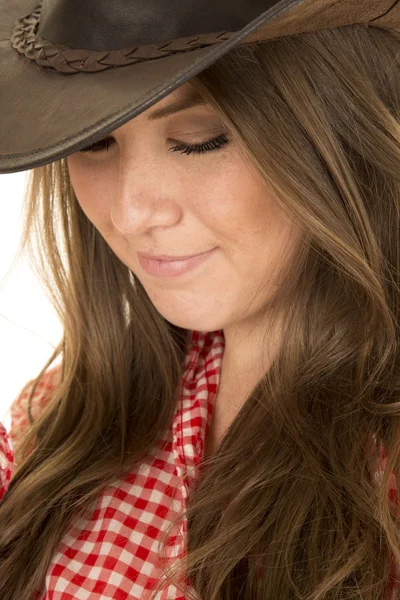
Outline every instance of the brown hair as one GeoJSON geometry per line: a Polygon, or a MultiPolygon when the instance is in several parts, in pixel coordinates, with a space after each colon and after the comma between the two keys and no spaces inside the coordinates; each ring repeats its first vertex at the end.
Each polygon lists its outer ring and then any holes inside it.
{"type": "MultiPolygon", "coordinates": [[[[273,364],[251,394],[192,490],[187,509],[188,553],[181,565],[202,600],[254,600],[387,599],[391,559],[400,562],[400,516],[391,506],[389,497],[390,473],[400,474],[399,318],[400,314],[400,68],[398,35],[372,27],[346,26],[235,48],[191,81],[224,117],[246,153],[284,210],[304,231],[301,250],[290,264],[277,293],[274,318],[286,317],[281,346],[273,364]],[[372,474],[380,443],[387,451],[387,467],[379,486],[374,485],[372,474]],[[377,443],[370,455],[367,450],[372,432],[377,443]]],[[[186,331],[167,322],[155,309],[141,284],[111,250],[81,210],[69,180],[65,159],[32,171],[27,198],[22,247],[40,248],[40,269],[64,327],[63,340],[37,378],[37,383],[57,356],[62,356],[62,378],[42,416],[33,422],[17,450],[17,468],[0,508],[0,597],[4,600],[29,600],[41,582],[70,518],[85,510],[116,473],[126,474],[146,455],[171,422],[186,351],[186,331]]]]}

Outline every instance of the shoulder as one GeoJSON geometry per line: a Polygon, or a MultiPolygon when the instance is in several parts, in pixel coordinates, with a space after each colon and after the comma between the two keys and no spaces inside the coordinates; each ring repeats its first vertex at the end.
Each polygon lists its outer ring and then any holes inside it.
{"type": "MultiPolygon", "coordinates": [[[[26,383],[10,407],[11,425],[9,437],[15,450],[24,432],[29,428],[30,424],[28,413],[28,400],[36,379],[32,379],[26,383]]],[[[45,372],[37,386],[31,401],[30,409],[31,415],[33,420],[38,419],[51,398],[53,391],[61,380],[62,366],[58,365],[45,372]]]]}

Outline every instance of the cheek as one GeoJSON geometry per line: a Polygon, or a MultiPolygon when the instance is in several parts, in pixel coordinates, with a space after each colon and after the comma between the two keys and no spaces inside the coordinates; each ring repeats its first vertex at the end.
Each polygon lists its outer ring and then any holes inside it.
{"type": "Polygon", "coordinates": [[[88,218],[97,228],[102,229],[108,221],[109,207],[107,189],[102,178],[86,169],[80,169],[78,165],[74,163],[73,159],[67,159],[70,180],[79,204],[82,210],[88,218]]]}
{"type": "Polygon", "coordinates": [[[272,221],[268,216],[271,210],[272,199],[268,192],[262,184],[242,162],[236,161],[235,167],[226,171],[212,182],[211,188],[207,190],[203,211],[207,213],[211,222],[220,224],[227,236],[242,247],[248,247],[249,241],[257,238],[272,221]]]}
{"type": "Polygon", "coordinates": [[[247,221],[250,217],[251,206],[254,202],[253,198],[256,193],[254,181],[241,161],[235,155],[232,161],[227,161],[213,173],[207,177],[202,177],[196,184],[194,191],[194,197],[198,199],[200,212],[208,215],[209,220],[215,224],[219,223],[225,229],[233,232],[243,224],[243,220],[247,221]]]}

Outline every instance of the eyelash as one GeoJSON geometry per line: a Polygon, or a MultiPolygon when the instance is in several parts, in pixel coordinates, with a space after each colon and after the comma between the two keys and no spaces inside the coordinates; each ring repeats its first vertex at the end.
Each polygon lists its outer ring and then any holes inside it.
{"type": "MultiPolygon", "coordinates": [[[[220,149],[223,146],[230,142],[229,141],[224,133],[217,137],[203,143],[191,145],[180,143],[170,149],[173,151],[181,151],[181,153],[189,154],[193,153],[198,154],[220,149]]],[[[80,153],[91,152],[101,152],[108,149],[110,143],[115,139],[109,136],[81,150],[80,153]],[[104,148],[104,144],[106,144],[106,148],[104,148]]]]}

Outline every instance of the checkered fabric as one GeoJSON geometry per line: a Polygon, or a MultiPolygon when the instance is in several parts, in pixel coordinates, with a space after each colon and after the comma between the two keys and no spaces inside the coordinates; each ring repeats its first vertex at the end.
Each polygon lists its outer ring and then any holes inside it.
{"type": "MultiPolygon", "coordinates": [[[[137,471],[132,472],[122,480],[116,480],[104,490],[94,503],[90,518],[75,520],[65,533],[50,564],[41,589],[33,600],[98,600],[153,599],[154,594],[149,591],[162,575],[162,567],[156,554],[161,532],[185,507],[191,483],[197,476],[203,453],[203,446],[209,430],[213,404],[219,382],[221,362],[225,345],[223,330],[206,333],[193,331],[189,351],[187,355],[180,398],[167,436],[159,442],[137,471]]],[[[27,425],[27,398],[32,385],[29,381],[11,407],[12,430],[8,434],[0,424],[0,498],[4,495],[12,475],[13,451],[27,425]]],[[[61,365],[47,371],[35,393],[32,411],[34,419],[39,416],[60,378],[61,365]]],[[[186,522],[182,524],[181,531],[173,531],[168,540],[167,561],[185,555],[186,522]]],[[[156,596],[156,600],[187,600],[175,586],[166,584],[161,592],[156,596]]],[[[394,581],[400,579],[400,569],[393,563],[389,582],[390,592],[388,600],[396,600],[398,591],[394,581]]],[[[374,477],[378,482],[385,467],[386,455],[381,447],[381,464],[374,477]]],[[[395,477],[392,473],[391,498],[397,505],[397,490],[395,477]]]]}

